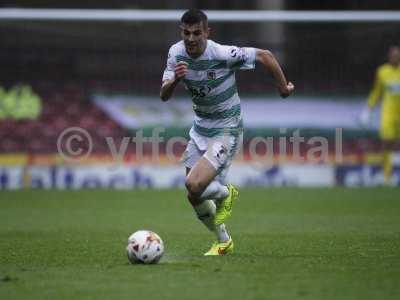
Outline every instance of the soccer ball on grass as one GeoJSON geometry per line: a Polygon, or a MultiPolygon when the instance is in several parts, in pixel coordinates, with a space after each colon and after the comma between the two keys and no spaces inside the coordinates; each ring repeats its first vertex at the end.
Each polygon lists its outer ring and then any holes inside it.
{"type": "Polygon", "coordinates": [[[163,242],[159,236],[155,233],[151,231],[147,230],[139,230],[132,234],[128,239],[128,244],[126,248],[127,254],[129,261],[133,264],[141,263],[148,264],[154,264],[158,263],[162,256],[164,252],[164,246],[163,242]]]}

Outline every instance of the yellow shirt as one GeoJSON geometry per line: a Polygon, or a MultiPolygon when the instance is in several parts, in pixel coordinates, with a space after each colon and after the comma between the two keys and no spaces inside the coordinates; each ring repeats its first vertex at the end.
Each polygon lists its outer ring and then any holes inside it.
{"type": "Polygon", "coordinates": [[[381,97],[383,101],[382,108],[382,118],[400,118],[400,65],[396,67],[389,64],[384,64],[378,68],[373,88],[369,95],[368,102],[368,106],[372,108],[377,104],[381,97]]]}

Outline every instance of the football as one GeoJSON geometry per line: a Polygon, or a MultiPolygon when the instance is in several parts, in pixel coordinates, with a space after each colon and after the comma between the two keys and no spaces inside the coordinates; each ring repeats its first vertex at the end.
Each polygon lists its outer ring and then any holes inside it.
{"type": "Polygon", "coordinates": [[[164,245],[162,240],[159,235],[151,231],[147,230],[139,230],[129,236],[128,240],[128,244],[126,248],[129,261],[133,264],[143,263],[144,264],[154,264],[158,263],[163,255],[164,251],[164,245]]]}

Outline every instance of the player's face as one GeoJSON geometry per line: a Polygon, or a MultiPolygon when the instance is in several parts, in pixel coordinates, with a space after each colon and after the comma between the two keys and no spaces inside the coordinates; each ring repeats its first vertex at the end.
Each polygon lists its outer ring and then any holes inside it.
{"type": "Polygon", "coordinates": [[[181,26],[182,32],[181,30],[181,35],[185,45],[186,50],[189,55],[190,56],[195,58],[200,56],[204,51],[207,43],[207,39],[209,34],[209,29],[203,27],[205,26],[201,23],[191,25],[187,24],[182,24],[181,26]]]}
{"type": "Polygon", "coordinates": [[[398,47],[391,47],[388,54],[388,60],[390,64],[395,65],[399,65],[400,63],[400,48],[398,47]]]}

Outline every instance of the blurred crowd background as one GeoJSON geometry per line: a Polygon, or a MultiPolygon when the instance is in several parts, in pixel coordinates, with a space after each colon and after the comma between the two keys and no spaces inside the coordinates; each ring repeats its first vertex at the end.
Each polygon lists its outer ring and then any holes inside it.
{"type": "MultiPolygon", "coordinates": [[[[109,160],[109,147],[105,137],[111,137],[120,142],[124,136],[132,136],[140,129],[148,133],[156,126],[163,126],[166,130],[165,137],[186,136],[190,124],[190,101],[184,89],[180,88],[176,96],[176,103],[169,106],[160,102],[158,94],[169,47],[180,39],[179,22],[144,21],[57,21],[0,19],[0,167],[3,173],[17,168],[20,180],[12,186],[34,186],[29,168],[41,167],[70,166],[58,155],[57,140],[64,129],[75,126],[87,130],[94,141],[90,164],[100,165],[109,160]]],[[[329,141],[329,160],[318,164],[291,160],[291,144],[287,141],[288,152],[283,159],[274,153],[273,161],[263,162],[262,175],[264,179],[245,182],[266,185],[299,184],[296,176],[288,178],[280,168],[285,165],[295,166],[316,167],[312,177],[320,177],[320,165],[336,168],[331,178],[324,183],[358,185],[379,184],[379,155],[380,143],[377,133],[379,112],[368,129],[359,125],[358,118],[372,85],[376,68],[386,61],[386,53],[391,45],[400,44],[399,22],[272,22],[214,22],[210,19],[211,39],[223,44],[258,47],[271,50],[281,63],[288,77],[297,86],[294,97],[283,102],[278,99],[271,77],[260,67],[253,72],[247,71],[237,74],[239,90],[248,124],[245,137],[244,152],[248,152],[249,144],[254,137],[288,137],[297,129],[306,138],[321,136],[329,141]],[[340,150],[344,156],[340,163],[335,160],[337,128],[342,128],[343,145],[340,150]],[[357,179],[346,181],[346,170],[355,170],[357,179]],[[365,166],[370,166],[369,174],[365,180],[365,166]]],[[[398,1],[265,1],[186,1],[182,7],[180,1],[95,1],[39,1],[5,1],[0,2],[0,8],[60,8],[93,9],[183,9],[194,7],[210,10],[262,10],[324,11],[333,10],[384,10],[388,12],[400,10],[398,1]]],[[[124,156],[125,166],[141,166],[147,159],[137,160],[135,143],[130,143],[124,156]]],[[[183,151],[184,145],[177,145],[174,149],[177,156],[183,151]]],[[[303,143],[300,152],[305,153],[312,145],[303,143]]],[[[11,179],[3,179],[2,187],[6,188],[11,179]]],[[[145,146],[145,155],[151,155],[151,147],[145,146]]],[[[79,143],[75,145],[87,149],[90,145],[79,143]]],[[[161,153],[165,152],[165,142],[161,147],[161,153]]],[[[77,168],[90,163],[83,161],[77,168]]],[[[297,174],[307,174],[302,168],[297,174]]],[[[274,147],[280,146],[276,139],[274,147]]]]}

